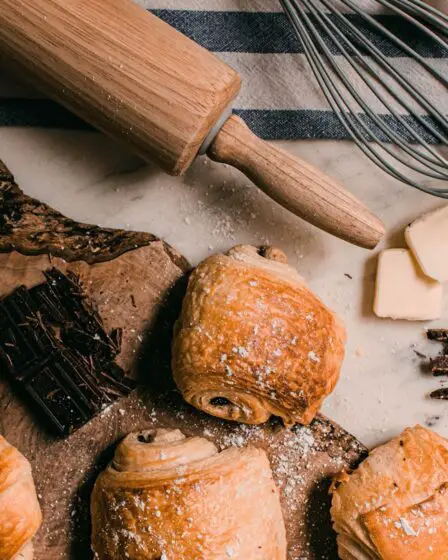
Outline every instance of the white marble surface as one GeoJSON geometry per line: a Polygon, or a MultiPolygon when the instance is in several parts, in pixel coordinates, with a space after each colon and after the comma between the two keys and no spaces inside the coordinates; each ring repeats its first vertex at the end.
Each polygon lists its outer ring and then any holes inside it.
{"type": "MultiPolygon", "coordinates": [[[[237,243],[274,244],[285,250],[290,259],[321,297],[344,318],[349,334],[347,354],[340,382],[335,391],[325,404],[324,411],[368,445],[374,445],[396,434],[404,427],[436,417],[434,429],[448,437],[448,403],[431,401],[427,392],[440,386],[441,381],[419,371],[421,361],[413,349],[434,356],[439,350],[438,345],[425,341],[424,324],[376,319],[371,312],[376,250],[371,253],[335,239],[294,217],[261,194],[238,171],[200,158],[183,179],[168,177],[154,167],[143,163],[100,134],[50,130],[0,129],[0,156],[11,169],[24,190],[76,219],[108,226],[150,231],[174,245],[194,264],[213,252],[224,250],[237,243]]],[[[381,246],[404,246],[403,227],[422,212],[442,205],[441,201],[419,193],[390,179],[364,159],[351,143],[310,141],[283,144],[289,149],[323,168],[340,179],[384,220],[389,231],[387,239],[381,246]]],[[[434,324],[448,326],[448,285],[444,302],[443,319],[434,324]]]]}

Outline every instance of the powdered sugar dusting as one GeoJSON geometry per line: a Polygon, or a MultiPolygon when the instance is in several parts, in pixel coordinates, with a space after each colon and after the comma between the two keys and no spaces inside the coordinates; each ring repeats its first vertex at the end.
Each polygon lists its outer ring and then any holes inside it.
{"type": "Polygon", "coordinates": [[[308,354],[308,358],[312,361],[318,363],[320,362],[320,358],[318,357],[314,351],[310,351],[308,354]]]}
{"type": "MultiPolygon", "coordinates": [[[[297,509],[296,490],[306,484],[302,473],[304,465],[309,457],[318,451],[318,447],[311,429],[303,426],[281,432],[280,436],[270,444],[271,465],[275,479],[283,496],[289,503],[289,507],[293,510],[297,509]]],[[[260,426],[239,425],[230,433],[222,437],[218,437],[218,445],[221,450],[230,447],[243,447],[250,445],[262,444],[266,442],[266,429],[260,426]]],[[[203,433],[206,438],[213,434],[207,428],[203,433]]]]}
{"type": "Polygon", "coordinates": [[[408,536],[414,536],[414,537],[418,536],[418,534],[412,527],[406,519],[402,517],[401,516],[399,521],[395,523],[396,528],[401,528],[406,534],[408,536]]]}
{"type": "Polygon", "coordinates": [[[246,348],[242,346],[237,346],[239,347],[234,347],[232,348],[232,352],[239,355],[244,358],[249,356],[249,352],[248,352],[247,348],[246,348]]]}

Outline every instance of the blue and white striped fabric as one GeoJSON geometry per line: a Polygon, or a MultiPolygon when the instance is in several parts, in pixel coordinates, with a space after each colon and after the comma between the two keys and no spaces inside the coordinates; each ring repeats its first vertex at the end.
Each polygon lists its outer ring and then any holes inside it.
{"type": "MultiPolygon", "coordinates": [[[[138,0],[142,5],[179,30],[219,56],[238,71],[243,77],[242,91],[235,103],[235,110],[257,134],[266,139],[286,139],[319,138],[344,139],[347,134],[336,116],[331,110],[308,65],[303,50],[277,0],[138,0]]],[[[82,128],[86,125],[57,105],[8,81],[0,83],[0,126],[36,126],[82,128]]],[[[396,16],[374,12],[377,3],[370,0],[361,0],[374,14],[409,43],[436,68],[448,76],[448,52],[428,44],[424,37],[396,16]]],[[[445,89],[434,87],[435,81],[425,83],[417,64],[381,37],[372,34],[371,38],[382,52],[393,59],[396,66],[405,71],[438,106],[444,113],[448,115],[448,97],[445,89]]],[[[357,21],[358,16],[351,14],[352,20],[357,21]]],[[[383,108],[375,107],[380,114],[383,108]]],[[[376,101],[372,99],[374,110],[376,101]]]]}

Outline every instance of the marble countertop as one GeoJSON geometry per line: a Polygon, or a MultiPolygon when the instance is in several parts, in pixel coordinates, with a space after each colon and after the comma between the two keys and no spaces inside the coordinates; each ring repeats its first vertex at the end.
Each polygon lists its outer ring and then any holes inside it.
{"type": "MultiPolygon", "coordinates": [[[[425,340],[425,323],[384,320],[376,318],[371,312],[377,253],[384,246],[404,247],[403,228],[423,212],[440,206],[443,202],[401,185],[378,170],[349,142],[307,141],[280,144],[338,178],[384,220],[388,230],[387,238],[377,250],[369,252],[350,245],[310,226],[273,203],[236,170],[203,158],[199,158],[183,178],[169,177],[153,166],[145,164],[99,133],[30,129],[2,128],[0,132],[0,157],[7,164],[26,193],[39,198],[77,220],[113,227],[150,231],[176,247],[194,264],[213,252],[225,250],[238,243],[271,244],[281,247],[310,285],[345,321],[349,336],[347,354],[339,384],[324,406],[324,412],[369,446],[377,444],[395,435],[406,426],[418,423],[429,425],[441,434],[448,437],[448,402],[429,400],[428,393],[441,385],[441,381],[421,371],[422,360],[414,351],[429,355],[436,355],[440,347],[425,340]]],[[[444,301],[443,318],[433,325],[448,326],[448,286],[444,301]]]]}

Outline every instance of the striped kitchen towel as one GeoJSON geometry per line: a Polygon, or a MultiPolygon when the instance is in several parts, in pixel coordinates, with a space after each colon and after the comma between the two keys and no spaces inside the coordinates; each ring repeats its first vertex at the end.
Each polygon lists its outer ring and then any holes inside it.
{"type": "MultiPolygon", "coordinates": [[[[291,139],[314,138],[343,139],[347,137],[347,133],[330,107],[317,82],[307,61],[300,42],[293,32],[286,16],[277,0],[139,0],[140,4],[180,31],[215,53],[243,76],[242,90],[235,103],[235,110],[257,134],[266,139],[291,139]]],[[[0,126],[32,126],[82,128],[87,126],[63,108],[16,83],[0,74],[0,126]]],[[[397,16],[378,12],[379,3],[373,0],[360,0],[373,14],[406,41],[437,70],[448,77],[448,51],[430,42],[412,26],[397,16]]],[[[427,95],[444,114],[448,114],[447,88],[423,75],[418,64],[382,37],[369,32],[374,44],[427,95]]],[[[371,104],[375,111],[390,122],[390,116],[386,117],[382,106],[373,97],[371,104]]],[[[341,57],[335,56],[341,66],[350,73],[350,68],[341,57]]],[[[352,21],[360,23],[360,18],[353,14],[347,14],[352,21]]],[[[409,124],[417,126],[411,119],[409,124]]]]}

